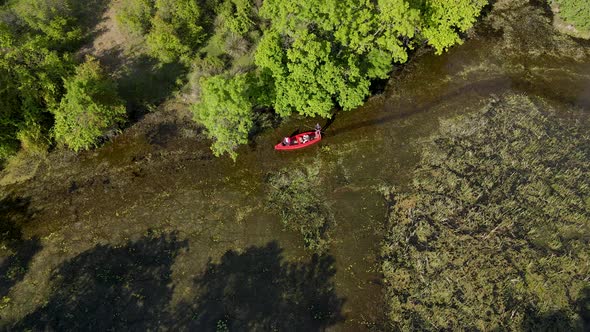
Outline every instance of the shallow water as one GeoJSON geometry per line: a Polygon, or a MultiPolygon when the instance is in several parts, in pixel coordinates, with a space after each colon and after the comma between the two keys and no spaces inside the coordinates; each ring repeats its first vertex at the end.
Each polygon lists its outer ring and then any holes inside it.
{"type": "MultiPolygon", "coordinates": [[[[196,129],[174,120],[139,125],[97,151],[74,157],[52,157],[31,182],[3,187],[7,193],[29,199],[23,213],[9,208],[3,219],[26,218],[22,238],[35,240],[34,255],[22,255],[27,259],[17,281],[2,288],[11,301],[0,308],[4,324],[39,328],[42,320],[63,328],[84,328],[88,321],[119,327],[182,329],[194,327],[213,329],[220,324],[243,329],[297,328],[346,330],[381,329],[385,317],[379,262],[379,249],[387,209],[378,188],[382,185],[406,186],[419,157],[420,145],[438,128],[440,119],[476,110],[485,104],[491,95],[519,93],[544,97],[558,108],[579,107],[579,116],[586,116],[590,103],[590,60],[584,54],[587,47],[574,41],[507,32],[491,32],[495,20],[502,22],[504,14],[492,12],[469,40],[440,57],[429,53],[415,56],[411,62],[395,72],[385,91],[351,113],[338,113],[321,143],[306,150],[278,153],[272,149],[273,144],[292,131],[313,126],[316,121],[293,119],[256,137],[252,145],[240,148],[238,162],[212,158],[196,129]],[[301,167],[312,162],[320,164],[321,193],[336,218],[328,232],[331,242],[327,258],[316,258],[304,249],[301,235],[283,230],[278,213],[266,208],[267,175],[280,169],[301,167]],[[84,311],[98,308],[102,314],[88,320],[84,311]],[[105,317],[117,316],[144,317],[133,321],[105,317]]],[[[514,31],[547,28],[547,22],[541,19],[524,22],[510,21],[514,31]]],[[[533,16],[538,13],[536,7],[518,9],[533,16]]],[[[10,269],[9,261],[3,260],[3,269],[10,269]]],[[[12,251],[25,251],[21,246],[12,251]]]]}

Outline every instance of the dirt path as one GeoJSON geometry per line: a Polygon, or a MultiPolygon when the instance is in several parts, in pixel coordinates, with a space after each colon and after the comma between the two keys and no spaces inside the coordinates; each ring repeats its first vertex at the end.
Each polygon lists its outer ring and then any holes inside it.
{"type": "Polygon", "coordinates": [[[107,10],[103,13],[100,21],[90,34],[93,35],[92,41],[82,47],[78,53],[79,58],[87,55],[91,55],[99,59],[102,65],[106,67],[107,71],[113,73],[117,73],[121,67],[129,63],[130,60],[143,52],[142,41],[144,40],[139,36],[132,36],[121,27],[117,22],[116,17],[117,9],[120,4],[120,0],[114,0],[109,5],[107,10]]]}

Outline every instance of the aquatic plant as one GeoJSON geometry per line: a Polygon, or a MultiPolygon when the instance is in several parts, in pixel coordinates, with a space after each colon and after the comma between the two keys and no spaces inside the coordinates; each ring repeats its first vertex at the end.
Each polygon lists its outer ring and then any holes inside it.
{"type": "Polygon", "coordinates": [[[270,189],[268,196],[269,207],[273,210],[279,212],[281,216],[281,221],[287,229],[300,232],[303,236],[307,248],[316,251],[321,251],[325,249],[327,243],[326,232],[328,226],[333,220],[332,213],[320,194],[319,164],[308,165],[304,168],[286,168],[270,176],[268,182],[270,189]]]}
{"type": "Polygon", "coordinates": [[[590,154],[590,137],[581,126],[568,124],[558,118],[544,101],[520,96],[510,95],[492,99],[486,107],[477,113],[441,122],[441,129],[423,149],[421,165],[416,169],[413,185],[407,192],[392,191],[390,195],[389,230],[383,245],[384,260],[382,267],[386,282],[390,321],[393,327],[402,330],[453,330],[462,329],[485,330],[582,330],[588,314],[588,297],[584,295],[590,290],[590,154]]]}

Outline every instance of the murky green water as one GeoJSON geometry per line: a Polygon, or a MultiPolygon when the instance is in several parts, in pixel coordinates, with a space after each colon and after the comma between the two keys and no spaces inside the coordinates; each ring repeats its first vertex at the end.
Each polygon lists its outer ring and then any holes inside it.
{"type": "Polygon", "coordinates": [[[384,319],[379,254],[386,208],[378,190],[380,185],[406,186],[419,156],[420,145],[438,128],[440,119],[480,108],[492,94],[518,93],[542,96],[558,107],[580,107],[579,116],[587,116],[590,105],[590,63],[588,45],[553,34],[549,22],[539,8],[524,4],[493,11],[468,40],[440,57],[432,54],[416,55],[411,62],[396,72],[384,93],[373,98],[355,112],[339,113],[319,145],[302,151],[278,153],[271,148],[283,135],[313,126],[314,121],[293,119],[257,137],[251,146],[242,147],[238,161],[212,158],[197,129],[186,121],[167,116],[152,115],[107,146],[78,157],[63,153],[52,154],[30,182],[3,186],[4,193],[28,200],[18,209],[4,208],[3,219],[23,221],[22,238],[35,243],[8,248],[21,257],[20,264],[4,259],[1,264],[4,272],[20,266],[12,281],[4,280],[1,295],[8,299],[0,307],[3,324],[40,328],[40,320],[64,328],[85,328],[93,321],[98,326],[181,329],[237,323],[248,329],[329,328],[336,330],[361,330],[380,326],[384,319]],[[310,162],[320,164],[321,193],[336,218],[329,230],[331,243],[327,258],[316,258],[304,248],[299,234],[283,230],[277,212],[266,208],[267,175],[280,169],[302,167],[310,162]],[[101,314],[89,319],[82,310],[93,310],[101,314]]]}

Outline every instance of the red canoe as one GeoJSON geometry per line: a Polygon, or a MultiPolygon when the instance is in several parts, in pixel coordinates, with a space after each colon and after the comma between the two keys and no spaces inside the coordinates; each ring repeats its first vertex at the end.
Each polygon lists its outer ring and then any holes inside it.
{"type": "Polygon", "coordinates": [[[290,141],[288,145],[285,145],[283,141],[275,146],[275,150],[294,150],[304,148],[311,145],[315,144],[321,140],[321,134],[316,137],[315,132],[311,131],[310,132],[306,132],[290,137],[289,140],[290,141]],[[304,135],[308,137],[306,141],[304,135]]]}

